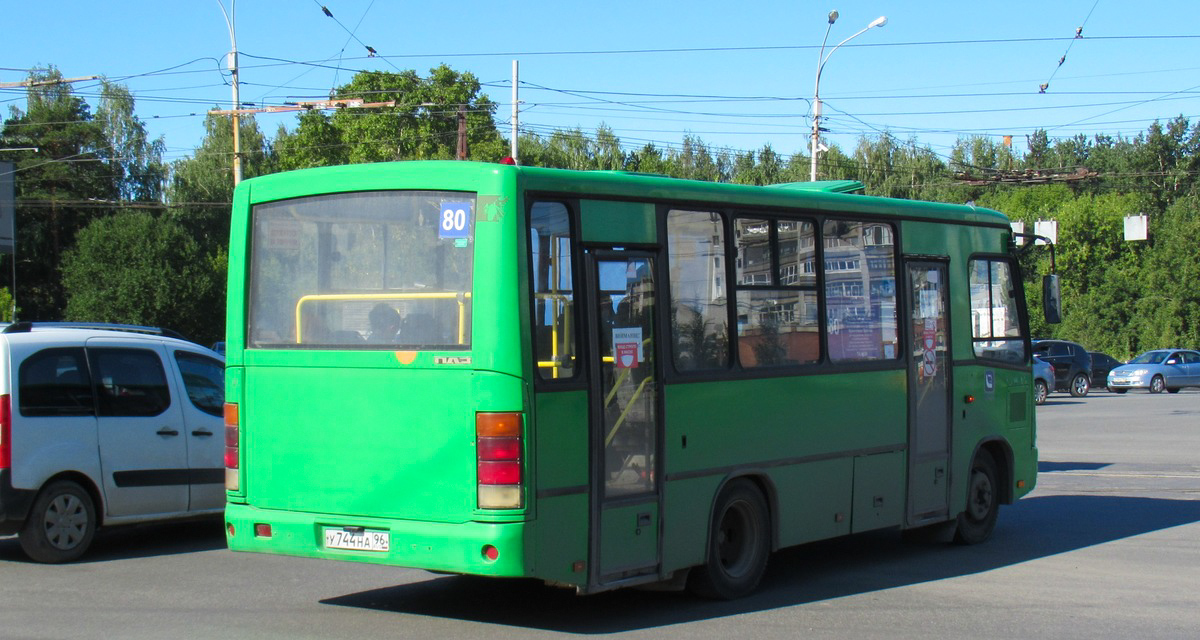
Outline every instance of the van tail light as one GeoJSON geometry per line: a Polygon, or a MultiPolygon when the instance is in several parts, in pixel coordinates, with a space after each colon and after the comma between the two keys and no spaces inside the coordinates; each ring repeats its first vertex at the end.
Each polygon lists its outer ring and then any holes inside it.
{"type": "Polygon", "coordinates": [[[225,403],[224,407],[225,441],[224,463],[225,467],[225,488],[229,491],[240,491],[240,448],[239,444],[240,430],[239,426],[240,418],[238,405],[233,403],[225,403]]]}
{"type": "Polygon", "coordinates": [[[11,403],[11,398],[9,394],[5,394],[0,397],[0,469],[7,469],[11,467],[11,428],[12,424],[11,403]]]}
{"type": "Polygon", "coordinates": [[[524,448],[522,420],[522,414],[513,412],[499,413],[476,413],[477,491],[479,509],[514,509],[523,507],[523,483],[522,452],[524,448]]]}

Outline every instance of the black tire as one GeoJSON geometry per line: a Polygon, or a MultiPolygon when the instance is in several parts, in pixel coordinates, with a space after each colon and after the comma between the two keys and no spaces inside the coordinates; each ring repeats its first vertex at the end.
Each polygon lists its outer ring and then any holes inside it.
{"type": "Polygon", "coordinates": [[[1152,379],[1148,391],[1152,394],[1158,394],[1163,392],[1165,388],[1165,381],[1161,375],[1155,375],[1152,379]]]}
{"type": "Polygon", "coordinates": [[[1129,389],[1108,389],[1113,393],[1118,394],[1122,394],[1126,393],[1129,389]]]}
{"type": "Polygon", "coordinates": [[[999,506],[999,490],[997,469],[993,457],[986,450],[980,450],[973,461],[967,487],[967,503],[964,511],[958,515],[955,542],[961,544],[979,544],[990,538],[998,516],[999,506]]]}
{"type": "Polygon", "coordinates": [[[1182,388],[1167,388],[1166,391],[1171,394],[1175,394],[1180,392],[1182,388]]]}
{"type": "Polygon", "coordinates": [[[1090,382],[1087,376],[1083,373],[1078,373],[1072,380],[1069,389],[1070,395],[1074,397],[1083,397],[1087,395],[1090,389],[1090,382]]]}
{"type": "Polygon", "coordinates": [[[1040,380],[1035,380],[1034,387],[1035,395],[1034,399],[1036,405],[1041,405],[1045,403],[1049,393],[1048,386],[1045,382],[1039,379],[1040,380]]]}
{"type": "Polygon", "coordinates": [[[754,591],[764,574],[770,551],[770,523],[767,502],[755,485],[746,480],[734,480],[721,493],[717,500],[710,529],[705,564],[693,569],[688,580],[688,589],[695,594],[707,598],[729,600],[742,597],[754,591]]]}
{"type": "Polygon", "coordinates": [[[37,497],[19,535],[19,542],[27,556],[37,562],[57,564],[76,560],[88,549],[94,537],[97,524],[94,504],[88,492],[74,481],[57,481],[45,487],[37,497]]]}

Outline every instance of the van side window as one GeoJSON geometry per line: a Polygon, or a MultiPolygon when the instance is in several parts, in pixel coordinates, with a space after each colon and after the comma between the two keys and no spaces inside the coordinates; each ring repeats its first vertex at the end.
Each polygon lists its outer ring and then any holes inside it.
{"type": "Polygon", "coordinates": [[[94,414],[94,406],[88,369],[82,348],[54,348],[38,352],[27,358],[20,366],[18,374],[19,411],[22,416],[82,416],[94,414]]]}
{"type": "Polygon", "coordinates": [[[219,360],[183,351],[176,351],[175,356],[189,399],[197,409],[214,416],[223,416],[224,400],[224,366],[219,360]]]}
{"type": "Polygon", "coordinates": [[[154,416],[160,414],[170,406],[170,397],[166,378],[160,357],[153,351],[144,349],[97,348],[88,350],[93,360],[100,416],[154,416]]]}

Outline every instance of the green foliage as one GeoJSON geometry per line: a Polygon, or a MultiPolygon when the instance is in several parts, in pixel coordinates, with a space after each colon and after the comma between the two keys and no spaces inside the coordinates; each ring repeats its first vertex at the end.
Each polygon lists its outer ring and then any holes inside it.
{"type": "MultiPolygon", "coordinates": [[[[1052,139],[1045,130],[1027,136],[1027,152],[1020,156],[991,136],[961,138],[946,158],[914,139],[903,141],[888,134],[861,138],[849,152],[833,145],[819,156],[819,178],[860,180],[872,195],[960,203],[972,201],[1025,222],[1028,231],[1038,219],[1058,221],[1057,268],[1064,290],[1064,323],[1049,327],[1040,320],[1040,275],[1051,272],[1048,250],[1032,247],[1021,257],[1035,336],[1068,338],[1123,358],[1156,346],[1200,346],[1200,249],[1200,127],[1181,115],[1130,138],[1101,135],[1052,139]],[[1150,242],[1124,242],[1121,219],[1137,212],[1151,216],[1150,242]]],[[[104,319],[172,326],[205,341],[221,335],[233,155],[231,118],[211,116],[205,120],[206,136],[193,156],[164,167],[162,140],[149,140],[127,89],[105,81],[94,113],[53,67],[32,72],[25,109],[11,107],[0,136],[0,147],[38,147],[4,155],[17,166],[17,297],[23,319],[104,319]],[[114,215],[127,203],[135,203],[147,213],[114,215]]],[[[414,71],[361,73],[332,93],[333,100],[359,100],[376,106],[302,112],[291,127],[280,127],[271,138],[262,133],[253,117],[239,119],[244,178],[275,171],[360,162],[455,158],[460,114],[465,117],[470,160],[495,161],[508,154],[508,142],[494,123],[496,108],[473,75],[440,65],[423,77],[414,71]]],[[[689,179],[759,185],[808,180],[811,160],[804,150],[784,158],[769,144],[749,152],[713,147],[697,136],[686,134],[677,146],[624,146],[614,130],[602,124],[592,133],[577,127],[542,135],[521,133],[520,164],[590,170],[628,170],[689,179]]],[[[0,291],[0,315],[12,307],[0,291]]],[[[699,336],[705,327],[688,327],[699,336]]]]}
{"type": "Polygon", "coordinates": [[[334,91],[333,100],[357,100],[380,106],[338,109],[331,114],[315,111],[302,113],[293,132],[280,128],[274,147],[280,169],[292,169],[354,163],[428,159],[452,159],[456,157],[460,113],[465,119],[469,160],[497,161],[508,153],[507,144],[499,134],[493,119],[497,105],[480,92],[482,86],[472,73],[458,73],[443,64],[430,70],[428,77],[422,78],[414,71],[392,72],[359,72],[350,82],[334,91]]]}
{"type": "MultiPolygon", "coordinates": [[[[208,254],[228,245],[229,217],[234,186],[232,177],[233,141],[232,121],[230,117],[209,115],[205,121],[206,135],[192,157],[177,161],[172,165],[170,185],[167,192],[167,199],[171,205],[167,215],[186,230],[208,254]]],[[[244,180],[273,171],[273,158],[268,152],[267,140],[252,117],[240,117],[239,122],[239,146],[243,160],[242,169],[244,180]]]]}
{"type": "Polygon", "coordinates": [[[76,232],[92,220],[110,213],[103,205],[118,196],[120,189],[105,161],[112,155],[107,148],[104,128],[93,119],[89,105],[71,92],[70,85],[54,82],[63,78],[55,68],[31,71],[29,81],[38,83],[27,90],[27,105],[24,111],[14,106],[0,136],[0,147],[36,147],[37,151],[6,152],[5,159],[16,164],[17,291],[23,320],[59,320],[66,301],[61,284],[60,264],[63,253],[73,244],[76,232]]]}
{"type": "Polygon", "coordinates": [[[69,298],[65,316],[69,320],[125,323],[169,327],[206,344],[223,335],[223,324],[214,322],[213,309],[219,307],[223,297],[223,270],[219,260],[207,259],[194,238],[180,225],[168,219],[141,212],[127,212],[97,220],[81,231],[75,248],[66,254],[63,264],[63,279],[69,298]]]}
{"type": "Polygon", "coordinates": [[[0,321],[7,322],[12,322],[14,315],[14,299],[8,287],[0,288],[0,321]]]}

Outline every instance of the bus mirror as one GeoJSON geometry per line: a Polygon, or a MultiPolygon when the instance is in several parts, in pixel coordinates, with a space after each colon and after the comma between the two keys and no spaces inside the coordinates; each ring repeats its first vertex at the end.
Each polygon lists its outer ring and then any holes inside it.
{"type": "Polygon", "coordinates": [[[1043,293],[1043,308],[1045,321],[1050,324],[1056,324],[1061,322],[1061,293],[1058,275],[1047,275],[1043,277],[1042,285],[1043,293]]]}

